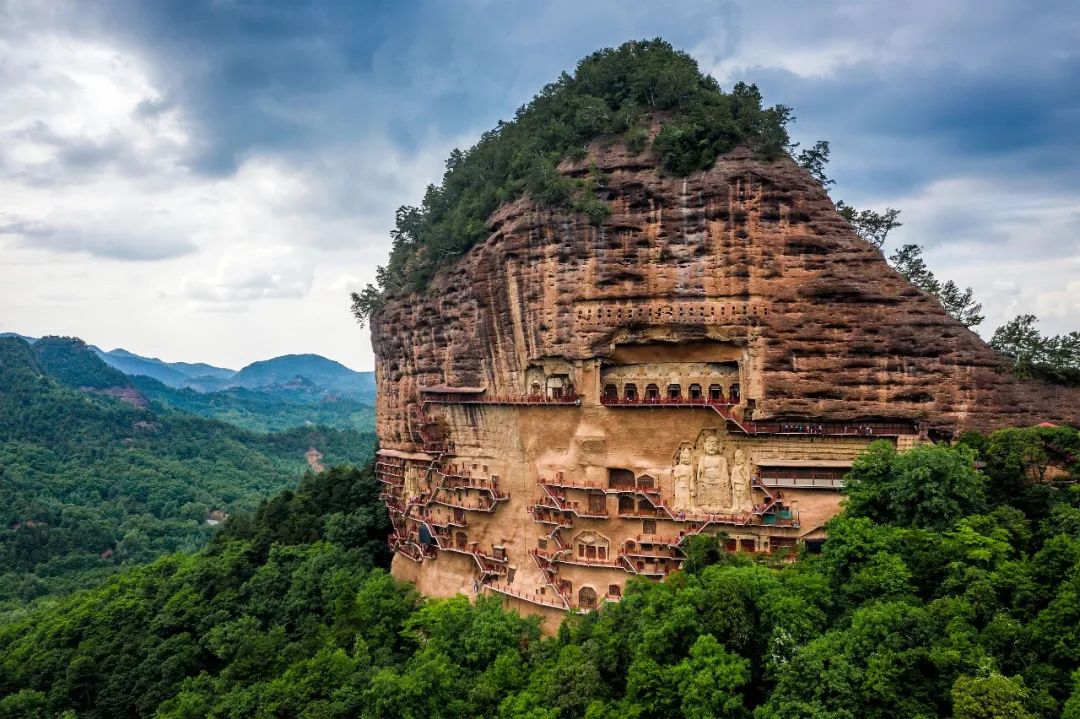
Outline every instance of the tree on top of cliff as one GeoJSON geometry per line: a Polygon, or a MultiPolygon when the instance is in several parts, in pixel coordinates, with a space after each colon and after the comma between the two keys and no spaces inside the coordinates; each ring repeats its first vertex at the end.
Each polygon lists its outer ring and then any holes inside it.
{"type": "Polygon", "coordinates": [[[377,284],[352,295],[354,315],[362,322],[390,295],[423,289],[441,265],[463,254],[487,235],[487,217],[501,204],[526,194],[537,203],[586,213],[600,221],[610,209],[592,192],[598,178],[575,180],[561,175],[556,168],[563,158],[583,158],[587,144],[598,137],[622,137],[631,151],[643,150],[649,140],[649,119],[660,120],[662,127],[651,143],[665,170],[679,176],[710,167],[718,156],[744,143],[765,159],[773,159],[785,153],[790,143],[786,125],[792,118],[791,109],[781,105],[764,108],[758,87],[740,82],[727,94],[712,77],[702,74],[694,58],[659,39],[633,42],[595,52],[579,62],[573,74],[564,73],[517,112],[514,118],[483,134],[479,142],[467,151],[454,150],[448,159],[441,186],[430,185],[419,207],[403,206],[397,211],[390,262],[377,271],[377,284]]]}

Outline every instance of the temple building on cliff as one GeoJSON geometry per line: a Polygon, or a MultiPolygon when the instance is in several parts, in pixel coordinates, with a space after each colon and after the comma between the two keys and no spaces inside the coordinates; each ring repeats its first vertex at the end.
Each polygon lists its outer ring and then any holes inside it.
{"type": "Polygon", "coordinates": [[[677,179],[616,143],[593,145],[584,161],[563,163],[559,171],[576,178],[596,167],[606,174],[611,215],[597,226],[581,216],[538,207],[525,197],[504,205],[489,219],[490,236],[433,279],[429,292],[392,298],[371,319],[376,364],[379,449],[376,468],[393,521],[394,573],[430,595],[497,593],[523,611],[554,616],[619,600],[629,576],[662,577],[679,567],[690,536],[719,533],[730,551],[776,553],[822,542],[825,522],[839,510],[844,475],[858,454],[876,439],[904,449],[971,429],[1054,421],[1077,423],[1077,393],[1038,383],[1020,383],[979,337],[947,315],[935,299],[906,282],[838,215],[825,191],[788,157],[767,163],[740,149],[721,157],[712,169],[677,179]]]}

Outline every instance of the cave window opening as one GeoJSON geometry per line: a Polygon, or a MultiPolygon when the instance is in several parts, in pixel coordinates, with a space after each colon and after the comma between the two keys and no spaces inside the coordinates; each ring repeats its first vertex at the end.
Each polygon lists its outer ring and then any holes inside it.
{"type": "Polygon", "coordinates": [[[689,398],[695,400],[702,398],[702,389],[700,384],[693,383],[689,386],[688,390],[689,394],[689,398]]]}
{"type": "Polygon", "coordinates": [[[582,587],[579,593],[579,606],[582,608],[594,608],[597,604],[597,593],[592,587],[582,587]]]}
{"type": "Polygon", "coordinates": [[[571,385],[569,375],[560,374],[556,374],[548,377],[546,381],[547,387],[547,395],[549,399],[558,399],[571,393],[571,385]]]}
{"type": "Polygon", "coordinates": [[[710,384],[708,391],[710,401],[718,402],[722,402],[724,398],[722,387],[718,384],[710,384]]]}
{"type": "Polygon", "coordinates": [[[624,396],[625,400],[630,401],[637,401],[637,389],[636,384],[632,383],[627,383],[624,388],[624,396]]]}
{"type": "Polygon", "coordinates": [[[659,399],[660,395],[659,387],[655,384],[650,383],[646,386],[645,391],[645,401],[655,401],[659,399]]]}
{"type": "Polygon", "coordinates": [[[605,384],[603,394],[604,399],[609,400],[616,400],[618,397],[618,387],[614,384],[605,384]]]}
{"type": "Polygon", "coordinates": [[[730,400],[732,404],[738,404],[740,400],[740,385],[736,383],[732,384],[729,390],[729,394],[730,400]]]}
{"type": "Polygon", "coordinates": [[[609,488],[624,489],[635,489],[635,484],[634,473],[630,470],[621,468],[608,468],[608,478],[609,488]]]}
{"type": "Polygon", "coordinates": [[[668,399],[673,400],[677,400],[682,398],[681,386],[678,384],[669,384],[667,388],[667,393],[668,399]]]}

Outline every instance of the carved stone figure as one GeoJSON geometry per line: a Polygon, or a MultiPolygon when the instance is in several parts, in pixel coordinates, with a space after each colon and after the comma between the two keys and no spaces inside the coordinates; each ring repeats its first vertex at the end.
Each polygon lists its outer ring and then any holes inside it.
{"type": "Polygon", "coordinates": [[[731,486],[727,460],[719,451],[719,442],[717,437],[710,435],[704,441],[704,454],[699,457],[696,478],[696,496],[695,507],[710,512],[720,512],[730,507],[732,500],[731,486]]]}
{"type": "Polygon", "coordinates": [[[753,508],[753,500],[751,484],[751,468],[745,451],[741,448],[736,448],[731,475],[731,480],[733,499],[733,508],[735,512],[750,512],[753,508]]]}
{"type": "Polygon", "coordinates": [[[420,493],[420,478],[418,468],[412,462],[406,465],[403,491],[404,499],[408,500],[416,496],[420,493]]]}
{"type": "Polygon", "coordinates": [[[690,446],[682,446],[677,453],[677,461],[672,470],[674,499],[673,506],[680,510],[688,510],[692,508],[694,501],[694,480],[692,464],[692,452],[690,446]]]}

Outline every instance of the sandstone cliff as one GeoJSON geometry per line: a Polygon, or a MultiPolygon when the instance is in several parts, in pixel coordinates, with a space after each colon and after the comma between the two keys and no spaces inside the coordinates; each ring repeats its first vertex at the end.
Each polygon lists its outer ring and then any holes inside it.
{"type": "Polygon", "coordinates": [[[665,176],[649,153],[631,154],[620,144],[594,144],[585,160],[560,166],[564,174],[583,175],[594,165],[608,175],[604,195],[615,211],[598,227],[582,216],[540,209],[524,197],[502,207],[490,219],[490,237],[436,277],[428,293],[392,299],[372,319],[372,338],[377,359],[378,431],[383,447],[408,447],[405,406],[417,400],[417,386],[441,384],[483,386],[491,393],[520,392],[525,366],[539,358],[605,357],[619,343],[719,340],[747,348],[756,368],[744,395],[754,400],[742,411],[758,419],[781,417],[832,420],[903,418],[917,421],[933,434],[1041,422],[1080,423],[1080,391],[1041,383],[1015,381],[1004,362],[980,338],[947,315],[936,301],[893,272],[880,252],[857,237],[819,186],[788,157],[766,164],[742,149],[721,157],[712,169],[683,178],[665,176]]]}

